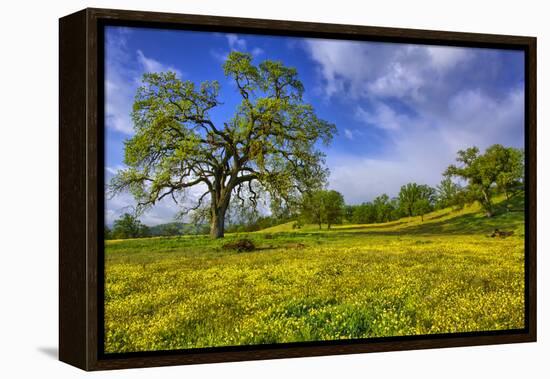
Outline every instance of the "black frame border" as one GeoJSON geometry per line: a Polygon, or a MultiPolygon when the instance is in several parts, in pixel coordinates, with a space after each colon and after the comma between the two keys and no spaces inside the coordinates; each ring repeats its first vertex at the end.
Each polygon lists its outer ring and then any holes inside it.
{"type": "Polygon", "coordinates": [[[60,19],[60,359],[85,370],[94,370],[293,357],[463,346],[536,341],[536,38],[511,36],[342,25],[145,12],[98,9],[87,9],[60,19]],[[379,42],[488,48],[523,51],[525,59],[525,151],[526,155],[525,294],[525,328],[509,330],[388,337],[346,340],[300,342],[280,344],[250,345],[124,353],[104,353],[104,344],[104,145],[104,30],[105,26],[116,26],[214,32],[224,32],[379,42]],[[62,199],[74,206],[84,205],[86,217],[83,227],[85,237],[68,235],[67,221],[75,216],[74,210],[62,204],[62,199]],[[84,340],[67,337],[75,328],[82,325],[67,315],[76,311],[67,306],[80,306],[77,314],[84,317],[86,331],[84,340]],[[69,82],[68,77],[75,74],[74,62],[82,64],[84,58],[86,67],[85,72],[76,71],[85,77],[85,85],[69,82]],[[84,282],[70,278],[66,269],[72,267],[82,269],[79,257],[86,263],[84,282]],[[85,178],[85,204],[81,204],[83,197],[71,196],[64,188],[69,184],[81,186],[85,178]],[[69,285],[85,285],[84,301],[68,297],[69,285]],[[78,143],[86,153],[83,162],[81,156],[76,157],[65,145],[78,143]],[[77,141],[69,128],[74,128],[75,124],[85,129],[86,139],[77,141]],[[85,165],[84,177],[69,174],[71,163],[85,165]],[[72,257],[68,252],[77,242],[85,244],[85,250],[72,257]],[[72,106],[85,104],[85,113],[70,114],[66,102],[72,106]],[[61,160],[71,152],[76,161],[70,162],[61,160]],[[78,96],[68,99],[66,93],[77,90],[78,96]]]}

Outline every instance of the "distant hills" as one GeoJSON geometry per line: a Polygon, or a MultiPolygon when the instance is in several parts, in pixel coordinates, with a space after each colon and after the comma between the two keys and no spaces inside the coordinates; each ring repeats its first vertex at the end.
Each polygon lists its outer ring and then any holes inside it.
{"type": "Polygon", "coordinates": [[[148,227],[149,233],[152,236],[166,236],[185,235],[206,234],[209,230],[207,225],[200,225],[178,222],[172,222],[170,223],[160,224],[153,226],[148,227]]]}

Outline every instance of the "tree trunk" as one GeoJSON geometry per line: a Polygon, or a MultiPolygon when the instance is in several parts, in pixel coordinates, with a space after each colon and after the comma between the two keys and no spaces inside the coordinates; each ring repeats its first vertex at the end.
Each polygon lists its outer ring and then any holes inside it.
{"type": "Polygon", "coordinates": [[[485,203],[484,207],[486,212],[486,216],[489,218],[493,216],[493,209],[490,197],[487,191],[486,190],[482,190],[482,192],[484,199],[485,203]]]}
{"type": "Polygon", "coordinates": [[[224,238],[224,225],[226,209],[225,207],[212,207],[211,212],[211,218],[210,237],[214,239],[220,238],[224,238]]]}

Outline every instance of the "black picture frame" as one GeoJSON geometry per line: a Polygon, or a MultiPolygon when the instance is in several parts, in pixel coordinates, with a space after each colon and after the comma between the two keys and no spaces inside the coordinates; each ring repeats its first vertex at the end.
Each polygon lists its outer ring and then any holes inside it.
{"type": "Polygon", "coordinates": [[[530,342],[536,341],[536,38],[530,37],[345,25],[282,21],[89,8],[59,19],[59,131],[59,215],[59,360],[86,370],[98,370],[281,358],[479,345],[530,342]],[[436,45],[497,48],[523,51],[525,56],[526,225],[525,242],[525,328],[516,330],[379,338],[375,339],[282,344],[116,354],[103,354],[103,199],[104,195],[103,164],[103,28],[107,25],[143,26],[161,28],[244,33],[427,44],[436,45]]]}

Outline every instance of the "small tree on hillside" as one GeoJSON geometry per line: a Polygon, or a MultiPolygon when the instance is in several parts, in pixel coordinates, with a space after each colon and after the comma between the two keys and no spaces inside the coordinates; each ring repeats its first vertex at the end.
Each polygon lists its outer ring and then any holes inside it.
{"type": "Polygon", "coordinates": [[[432,205],[428,199],[424,198],[416,202],[414,206],[414,211],[415,215],[419,215],[421,216],[421,220],[423,223],[424,219],[424,215],[427,213],[431,212],[433,209],[432,205]]]}
{"type": "Polygon", "coordinates": [[[343,196],[339,192],[332,190],[324,191],[324,204],[325,220],[327,224],[327,228],[330,229],[331,225],[336,224],[341,224],[343,219],[345,202],[343,196]]]}
{"type": "Polygon", "coordinates": [[[166,224],[163,231],[163,235],[171,236],[175,236],[183,234],[182,233],[182,231],[180,227],[177,223],[168,223],[170,224],[166,224]]]}
{"type": "Polygon", "coordinates": [[[480,203],[485,212],[487,217],[491,217],[494,213],[494,208],[492,200],[493,190],[501,187],[507,196],[514,183],[523,181],[523,154],[518,149],[512,148],[506,148],[501,145],[496,144],[487,148],[484,154],[480,154],[478,147],[472,147],[465,150],[459,150],[457,159],[458,165],[452,165],[448,167],[444,174],[446,176],[452,176],[459,177],[468,181],[468,190],[472,197],[480,203]]]}
{"type": "Polygon", "coordinates": [[[375,215],[375,221],[379,223],[390,221],[393,209],[390,200],[389,196],[386,194],[382,194],[374,199],[373,204],[375,215]]]}
{"type": "Polygon", "coordinates": [[[345,205],[344,210],[344,217],[346,221],[350,223],[353,222],[353,217],[355,206],[351,205],[345,205]]]}
{"type": "Polygon", "coordinates": [[[322,224],[325,220],[324,199],[324,192],[319,190],[311,193],[305,194],[303,198],[301,210],[301,215],[304,219],[305,222],[315,224],[321,229],[322,224]]]}
{"type": "Polygon", "coordinates": [[[112,233],[111,229],[107,226],[105,226],[104,229],[104,239],[109,240],[107,239],[112,239],[112,233]]]}
{"type": "Polygon", "coordinates": [[[320,230],[323,223],[327,224],[328,230],[334,224],[341,223],[344,215],[344,207],[345,205],[343,196],[339,192],[332,190],[319,190],[304,196],[302,207],[302,216],[309,222],[318,225],[320,230]]]}
{"type": "Polygon", "coordinates": [[[445,177],[436,188],[436,203],[437,207],[441,209],[453,206],[457,200],[457,197],[460,190],[460,186],[452,181],[451,177],[445,177]]]}
{"type": "Polygon", "coordinates": [[[119,239],[136,238],[145,237],[149,235],[148,227],[142,224],[138,218],[128,213],[125,213],[118,219],[114,221],[113,229],[111,234],[114,239],[119,239]]]}
{"type": "Polygon", "coordinates": [[[504,194],[507,200],[510,200],[511,195],[518,189],[523,187],[524,169],[524,152],[521,150],[513,148],[499,148],[496,154],[500,155],[499,159],[502,163],[501,164],[500,171],[496,179],[497,190],[498,190],[504,194]]]}
{"type": "Polygon", "coordinates": [[[422,209],[426,208],[427,203],[430,207],[430,211],[435,199],[435,191],[433,188],[426,185],[419,185],[416,183],[409,183],[401,187],[398,197],[399,199],[400,206],[406,214],[410,217],[418,214],[417,211],[419,209],[418,202],[424,202],[422,209]]]}
{"type": "Polygon", "coordinates": [[[366,224],[376,222],[376,214],[374,206],[370,202],[366,202],[359,205],[353,206],[352,222],[356,224],[366,224]]]}

